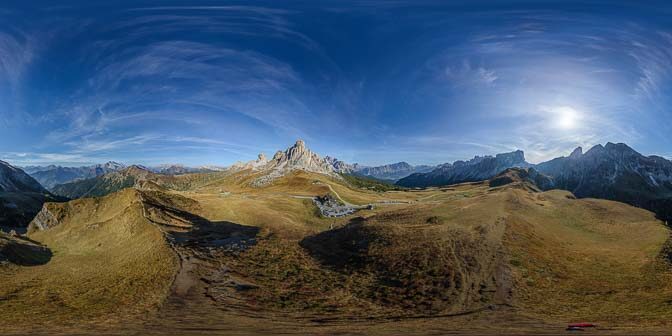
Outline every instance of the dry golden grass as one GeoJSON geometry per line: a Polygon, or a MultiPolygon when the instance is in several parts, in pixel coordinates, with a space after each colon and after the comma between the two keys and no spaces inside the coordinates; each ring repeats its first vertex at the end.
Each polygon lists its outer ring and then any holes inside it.
{"type": "MultiPolygon", "coordinates": [[[[350,187],[345,181],[305,172],[295,172],[261,188],[249,187],[256,175],[242,172],[207,177],[187,176],[180,191],[145,192],[146,199],[197,215],[213,224],[229,223],[260,228],[256,244],[241,252],[215,254],[209,267],[196,266],[197,274],[211,279],[200,284],[209,295],[198,307],[164,306],[163,316],[179,316],[155,323],[178,326],[182,318],[209,313],[207,323],[227,323],[227,328],[250,327],[249,311],[260,317],[307,327],[306,319],[337,321],[372,319],[386,323],[339,326],[333,330],[386,333],[398,327],[405,330],[449,332],[463,323],[475,323],[480,331],[506,327],[520,333],[526,328],[510,324],[518,318],[545,326],[586,319],[610,326],[669,327],[672,316],[672,273],[662,255],[671,233],[648,212],[615,202],[574,199],[569,193],[558,191],[536,192],[519,182],[491,189],[486,182],[415,191],[374,192],[350,187]],[[375,204],[374,208],[338,220],[321,218],[311,200],[299,197],[323,195],[332,192],[351,204],[375,204]],[[230,279],[253,286],[245,290],[234,290],[230,279]],[[446,317],[472,311],[471,317],[446,317]],[[213,300],[229,311],[214,310],[213,300]]],[[[79,319],[99,321],[117,316],[144,315],[159,308],[168,294],[178,261],[158,226],[145,220],[137,191],[126,190],[104,198],[77,200],[53,209],[67,214],[62,225],[46,231],[32,233],[30,237],[48,246],[55,254],[47,264],[29,267],[10,266],[0,270],[0,311],[6,312],[6,320],[29,326],[37,315],[46,323],[65,323],[79,319]]],[[[151,210],[150,218],[172,220],[159,207],[151,210]]]]}
{"type": "Polygon", "coordinates": [[[558,191],[536,194],[517,192],[509,194],[509,210],[512,215],[507,218],[507,240],[518,282],[519,303],[523,310],[541,317],[565,320],[591,320],[614,324],[644,324],[648,325],[667,324],[672,316],[672,275],[670,267],[661,256],[661,250],[669,241],[670,233],[651,213],[621,203],[599,200],[577,200],[569,198],[569,193],[558,191]]]}
{"type": "Polygon", "coordinates": [[[159,229],[144,219],[136,190],[129,189],[100,199],[84,199],[62,204],[50,204],[65,214],[61,224],[46,231],[40,231],[30,234],[31,238],[47,246],[54,255],[45,265],[26,267],[9,266],[0,270],[0,310],[4,313],[0,322],[3,328],[33,326],[38,324],[55,325],[79,322],[84,323],[93,321],[104,322],[132,316],[141,317],[157,309],[167,294],[177,266],[177,261],[159,229]]]}

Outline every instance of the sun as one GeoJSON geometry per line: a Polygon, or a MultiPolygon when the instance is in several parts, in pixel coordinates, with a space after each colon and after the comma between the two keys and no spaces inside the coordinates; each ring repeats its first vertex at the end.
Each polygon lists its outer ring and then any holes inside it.
{"type": "Polygon", "coordinates": [[[574,129],[578,127],[578,122],[580,118],[580,113],[575,109],[569,106],[559,106],[561,107],[556,107],[550,110],[552,114],[551,118],[555,127],[564,130],[569,130],[574,129]]]}

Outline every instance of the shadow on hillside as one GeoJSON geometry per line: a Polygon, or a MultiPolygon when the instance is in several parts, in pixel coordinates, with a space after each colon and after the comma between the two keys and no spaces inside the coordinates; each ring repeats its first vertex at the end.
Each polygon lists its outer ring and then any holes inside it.
{"type": "Polygon", "coordinates": [[[258,227],[247,226],[227,221],[221,221],[211,222],[206,219],[192,214],[196,219],[193,223],[197,224],[190,230],[185,232],[173,232],[171,235],[175,242],[185,247],[198,248],[214,248],[237,249],[245,248],[250,246],[256,244],[256,237],[260,230],[258,227]]]}
{"type": "Polygon", "coordinates": [[[21,266],[36,266],[45,264],[49,262],[53,255],[52,251],[48,248],[28,239],[18,237],[14,238],[10,238],[6,236],[0,236],[0,261],[6,261],[21,266]]]}
{"type": "Polygon", "coordinates": [[[668,198],[666,199],[658,199],[652,200],[646,203],[643,207],[655,213],[657,218],[665,222],[668,226],[672,226],[672,198],[668,198]]]}
{"type": "Polygon", "coordinates": [[[172,241],[180,246],[198,250],[217,248],[232,249],[241,249],[256,243],[256,237],[260,230],[258,227],[247,226],[227,221],[211,221],[192,212],[198,211],[198,203],[188,198],[175,196],[169,197],[160,193],[143,193],[146,206],[145,216],[153,222],[165,227],[172,241]]]}
{"type": "Polygon", "coordinates": [[[366,220],[361,217],[351,219],[348,224],[339,228],[322,232],[312,236],[307,237],[300,241],[300,246],[307,250],[311,256],[320,262],[324,266],[332,267],[337,270],[342,270],[347,267],[357,267],[362,265],[365,261],[371,239],[373,236],[369,230],[365,225],[366,220]]]}

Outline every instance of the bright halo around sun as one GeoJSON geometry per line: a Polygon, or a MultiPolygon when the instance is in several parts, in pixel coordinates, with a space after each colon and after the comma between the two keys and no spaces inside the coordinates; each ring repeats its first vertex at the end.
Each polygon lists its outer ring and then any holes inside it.
{"type": "Polygon", "coordinates": [[[562,129],[571,129],[576,128],[579,115],[577,111],[570,107],[561,107],[557,109],[557,126],[562,129]]]}
{"type": "Polygon", "coordinates": [[[570,130],[578,128],[581,117],[581,113],[576,109],[570,106],[556,106],[554,107],[543,107],[542,109],[547,115],[547,119],[550,125],[554,128],[565,130],[570,130]]]}

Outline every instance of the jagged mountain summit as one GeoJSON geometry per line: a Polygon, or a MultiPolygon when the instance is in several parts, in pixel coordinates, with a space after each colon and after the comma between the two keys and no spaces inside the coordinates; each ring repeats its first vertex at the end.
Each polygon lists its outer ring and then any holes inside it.
{"type": "Polygon", "coordinates": [[[303,170],[311,172],[332,175],[336,173],[336,169],[330,161],[313,152],[308,148],[303,140],[298,140],[295,144],[284,151],[280,151],[276,152],[272,159],[265,165],[264,169],[267,170],[282,171],[303,170]]]}
{"type": "Polygon", "coordinates": [[[613,185],[620,184],[630,185],[634,183],[641,186],[645,186],[652,191],[659,191],[672,192],[672,162],[658,156],[644,156],[625,144],[608,143],[604,146],[596,145],[584,154],[581,147],[574,150],[570,156],[557,158],[537,165],[539,171],[554,177],[558,185],[579,195],[588,194],[593,196],[597,193],[604,193],[604,196],[609,196],[606,190],[600,191],[594,190],[597,186],[609,188],[613,185]]]}
{"type": "Polygon", "coordinates": [[[542,173],[552,177],[555,188],[564,189],[572,192],[578,197],[590,197],[616,200],[652,210],[665,219],[670,221],[672,213],[672,162],[658,156],[644,156],[623,143],[607,143],[605,146],[597,145],[584,153],[580,147],[576,149],[567,157],[562,157],[538,164],[536,168],[542,173]]]}
{"type": "Polygon", "coordinates": [[[47,189],[51,189],[57,185],[83,179],[86,179],[100,176],[126,168],[126,165],[114,161],[110,161],[105,163],[87,166],[75,167],[67,167],[51,165],[47,166],[32,166],[26,167],[28,173],[47,189]]]}
{"type": "Polygon", "coordinates": [[[350,169],[343,166],[341,161],[328,157],[322,157],[308,148],[303,140],[297,140],[295,144],[283,151],[277,151],[269,161],[264,154],[259,154],[258,159],[244,163],[236,163],[230,168],[234,171],[237,171],[249,169],[262,174],[251,183],[256,186],[262,186],[267,184],[279,177],[283,176],[292,171],[300,170],[327,175],[337,178],[340,178],[339,172],[350,169]]]}
{"type": "Polygon", "coordinates": [[[262,178],[263,181],[271,180],[290,171],[297,170],[301,170],[328,175],[333,177],[340,178],[339,174],[350,174],[361,175],[378,179],[387,180],[397,180],[417,172],[425,172],[429,171],[434,167],[425,165],[413,166],[405,162],[372,167],[368,166],[364,166],[356,163],[351,164],[330,156],[321,156],[313,152],[308,148],[303,140],[298,140],[294,145],[283,151],[277,151],[272,159],[268,160],[263,153],[259,155],[257,160],[246,162],[238,162],[230,167],[235,171],[249,169],[254,171],[269,172],[269,178],[262,178]]]}
{"type": "Polygon", "coordinates": [[[446,163],[427,173],[416,173],[401,179],[396,184],[406,187],[423,187],[447,185],[468,182],[480,181],[489,179],[507,169],[516,167],[523,168],[533,166],[525,160],[524,151],[518,150],[513,152],[498,154],[495,156],[477,156],[468,161],[457,161],[451,164],[446,163]]]}

